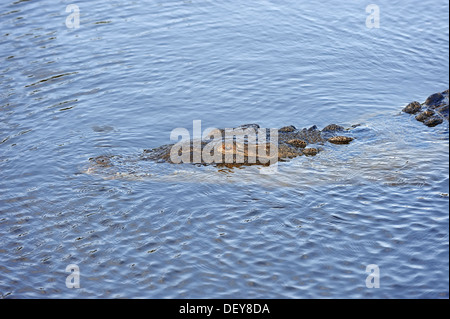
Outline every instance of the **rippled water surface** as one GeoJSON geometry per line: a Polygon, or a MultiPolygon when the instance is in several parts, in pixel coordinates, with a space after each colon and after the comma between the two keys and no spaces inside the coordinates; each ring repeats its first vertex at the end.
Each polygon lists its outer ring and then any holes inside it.
{"type": "Polygon", "coordinates": [[[449,87],[448,1],[380,1],[380,28],[366,28],[366,3],[359,1],[290,2],[286,1],[148,1],[7,1],[0,3],[0,296],[11,298],[357,298],[449,298],[449,156],[448,123],[430,129],[399,110],[414,99],[422,102],[431,94],[449,87]],[[232,127],[249,122],[275,128],[291,124],[298,127],[363,124],[353,131],[357,138],[351,145],[328,146],[315,157],[300,157],[279,165],[277,174],[261,174],[257,166],[222,171],[216,168],[128,161],[114,170],[89,171],[89,158],[102,154],[134,159],[145,149],[169,143],[171,130],[180,126],[192,130],[192,120],[201,120],[203,127],[232,127]],[[366,265],[377,264],[380,270],[380,289],[366,289],[366,265]],[[80,8],[80,28],[66,28],[66,5],[74,3],[80,8]],[[66,288],[67,265],[79,265],[81,289],[66,288]]]}

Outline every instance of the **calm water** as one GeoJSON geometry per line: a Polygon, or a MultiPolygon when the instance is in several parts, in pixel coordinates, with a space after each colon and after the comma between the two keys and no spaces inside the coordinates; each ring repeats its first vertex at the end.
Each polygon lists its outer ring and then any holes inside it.
{"type": "Polygon", "coordinates": [[[105,1],[6,1],[0,3],[0,295],[9,298],[137,298],[449,298],[449,156],[448,123],[430,129],[398,111],[412,100],[424,101],[428,95],[449,88],[448,0],[380,1],[380,29],[366,28],[365,1],[322,1],[318,2],[258,1],[250,4],[239,1],[105,1]],[[90,157],[109,153],[131,158],[146,149],[168,143],[171,130],[177,127],[192,128],[192,120],[202,120],[202,126],[227,127],[254,122],[269,127],[362,123],[358,140],[348,146],[330,147],[314,158],[301,157],[280,165],[277,175],[261,175],[255,166],[224,173],[212,167],[176,166],[146,162],[126,162],[115,171],[85,174],[90,157]],[[73,2],[80,7],[80,28],[67,29],[65,7],[73,2]],[[67,289],[65,283],[69,263],[80,266],[81,289],[67,289]],[[380,289],[366,289],[366,265],[375,264],[380,267],[380,289]]]}

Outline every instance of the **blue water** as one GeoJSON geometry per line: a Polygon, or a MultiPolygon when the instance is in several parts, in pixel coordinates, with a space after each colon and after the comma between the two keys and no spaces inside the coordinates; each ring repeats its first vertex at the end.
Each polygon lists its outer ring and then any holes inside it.
{"type": "Polygon", "coordinates": [[[368,29],[365,1],[326,1],[302,3],[283,1],[151,1],[144,3],[127,1],[76,1],[80,11],[80,28],[68,29],[66,7],[72,1],[8,1],[0,5],[0,296],[11,298],[449,298],[449,158],[448,123],[430,129],[399,110],[413,99],[422,102],[431,94],[449,88],[449,1],[379,1],[380,28],[368,29]],[[315,157],[301,157],[280,165],[277,174],[262,175],[256,166],[222,172],[213,167],[130,162],[117,170],[89,173],[89,158],[100,155],[137,156],[144,149],[168,143],[171,130],[178,127],[192,129],[193,120],[202,120],[202,127],[232,127],[246,123],[258,123],[264,127],[276,128],[292,124],[298,127],[361,124],[361,137],[348,146],[330,147],[315,157]],[[68,289],[65,283],[69,263],[79,265],[81,289],[68,289]],[[366,265],[377,264],[380,270],[380,288],[366,288],[366,265]]]}

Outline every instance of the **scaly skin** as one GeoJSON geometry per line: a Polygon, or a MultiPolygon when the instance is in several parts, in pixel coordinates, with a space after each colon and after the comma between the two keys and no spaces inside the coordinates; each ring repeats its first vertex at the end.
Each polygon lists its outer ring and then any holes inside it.
{"type": "Polygon", "coordinates": [[[421,104],[416,101],[412,102],[406,106],[403,110],[403,112],[416,115],[415,119],[421,122],[430,127],[433,127],[438,125],[449,119],[449,91],[448,89],[445,91],[440,93],[436,93],[429,96],[425,102],[421,104]]]}
{"type": "MultiPolygon", "coordinates": [[[[245,136],[240,136],[233,142],[225,140],[224,130],[220,129],[218,131],[222,138],[218,141],[212,143],[215,154],[220,154],[222,160],[218,163],[208,163],[203,160],[199,164],[213,164],[218,166],[235,167],[246,165],[269,165],[272,158],[272,163],[278,161],[282,161],[299,156],[313,156],[320,152],[320,145],[324,145],[328,142],[336,144],[349,144],[354,139],[351,137],[338,135],[339,132],[345,132],[344,128],[333,123],[320,132],[315,125],[308,129],[297,129],[293,126],[285,127],[278,130],[278,144],[271,143],[269,130],[267,130],[262,143],[256,144],[245,136]],[[270,154],[270,147],[278,148],[278,154],[270,154]],[[234,157],[232,161],[226,161],[226,155],[234,157]],[[243,161],[239,162],[237,159],[240,155],[243,161]]],[[[144,160],[173,163],[170,154],[172,147],[176,144],[170,144],[153,149],[145,150],[141,158],[144,160]]],[[[197,151],[194,146],[193,141],[187,142],[185,149],[190,151],[190,158],[189,162],[192,162],[196,152],[202,152],[205,148],[212,140],[203,140],[199,142],[200,147],[197,151]]],[[[252,129],[257,139],[259,139],[257,131],[260,127],[256,124],[247,124],[233,129],[252,129]]]]}

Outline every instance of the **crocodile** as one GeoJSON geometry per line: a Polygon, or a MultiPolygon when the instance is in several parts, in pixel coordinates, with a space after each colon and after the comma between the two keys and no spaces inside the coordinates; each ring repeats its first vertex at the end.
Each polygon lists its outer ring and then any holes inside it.
{"type": "MultiPolygon", "coordinates": [[[[257,124],[247,124],[229,129],[215,129],[209,132],[204,139],[191,139],[173,144],[167,144],[151,149],[144,149],[138,160],[153,161],[157,163],[191,163],[199,165],[214,165],[218,167],[226,167],[230,168],[248,165],[261,165],[268,166],[276,162],[288,161],[293,158],[300,156],[315,156],[330,144],[335,144],[338,148],[351,143],[358,138],[353,135],[354,130],[359,124],[348,127],[344,127],[336,124],[331,124],[321,129],[316,126],[298,129],[293,125],[285,126],[276,130],[263,129],[257,124]],[[231,132],[231,136],[226,134],[231,132]]],[[[434,127],[449,119],[449,90],[446,91],[430,95],[423,104],[414,100],[402,109],[402,113],[415,115],[415,119],[430,127],[434,127]]],[[[112,157],[104,155],[89,159],[93,165],[101,167],[110,167],[114,165],[112,157]]]]}
{"type": "Polygon", "coordinates": [[[446,120],[448,123],[449,115],[449,90],[447,89],[446,91],[435,93],[429,96],[424,103],[419,103],[418,101],[414,101],[408,104],[402,111],[409,114],[416,115],[415,119],[421,122],[430,127],[433,127],[443,123],[446,120]]]}
{"type": "MultiPolygon", "coordinates": [[[[188,141],[185,145],[180,144],[180,151],[178,155],[182,156],[182,150],[190,153],[185,162],[190,162],[204,165],[213,164],[219,167],[239,167],[245,165],[269,165],[279,161],[285,161],[298,156],[314,156],[319,153],[325,143],[342,144],[348,144],[355,139],[347,134],[351,130],[335,124],[331,124],[321,130],[314,126],[308,128],[298,129],[292,125],[280,128],[275,132],[277,136],[276,141],[273,136],[273,131],[261,128],[258,124],[246,124],[230,129],[233,139],[227,140],[226,129],[217,129],[209,134],[215,139],[209,138],[198,141],[198,148],[195,147],[195,140],[188,141]],[[204,159],[205,149],[211,156],[218,154],[213,162],[204,159]],[[197,153],[200,161],[193,161],[197,153]],[[271,149],[276,151],[271,153],[271,149]]],[[[140,159],[161,162],[175,163],[170,153],[176,144],[170,144],[151,149],[145,149],[140,159]]]]}

